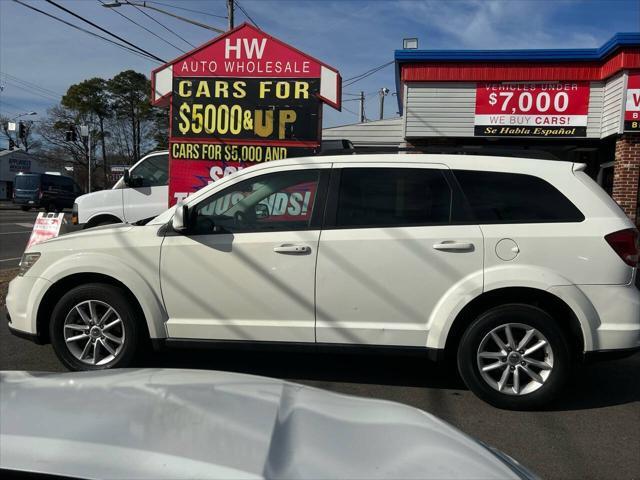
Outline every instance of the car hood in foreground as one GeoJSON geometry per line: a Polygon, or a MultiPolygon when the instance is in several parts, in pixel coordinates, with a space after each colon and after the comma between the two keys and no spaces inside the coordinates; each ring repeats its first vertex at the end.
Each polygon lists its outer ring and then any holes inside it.
{"type": "Polygon", "coordinates": [[[482,445],[432,415],[405,405],[338,394],[267,378],[213,371],[153,369],[57,374],[36,374],[25,372],[0,372],[0,467],[4,469],[38,472],[82,478],[363,478],[481,478],[485,479],[528,478],[526,471],[516,464],[509,465],[482,445]]]}

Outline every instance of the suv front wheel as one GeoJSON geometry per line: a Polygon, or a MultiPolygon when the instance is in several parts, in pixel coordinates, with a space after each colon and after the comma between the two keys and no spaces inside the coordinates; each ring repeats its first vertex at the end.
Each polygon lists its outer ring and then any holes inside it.
{"type": "Polygon", "coordinates": [[[65,294],[59,301],[53,310],[50,326],[50,336],[52,345],[57,356],[64,365],[71,370],[95,370],[129,366],[134,356],[139,340],[139,329],[135,313],[123,290],[113,285],[96,283],[75,287],[65,294]]]}
{"type": "Polygon", "coordinates": [[[555,319],[542,309],[525,304],[510,304],[492,308],[480,315],[470,326],[463,336],[458,349],[458,369],[467,387],[479,397],[497,407],[517,410],[539,408],[549,403],[558,395],[568,379],[571,365],[570,350],[564,334],[557,324],[555,319]]]}

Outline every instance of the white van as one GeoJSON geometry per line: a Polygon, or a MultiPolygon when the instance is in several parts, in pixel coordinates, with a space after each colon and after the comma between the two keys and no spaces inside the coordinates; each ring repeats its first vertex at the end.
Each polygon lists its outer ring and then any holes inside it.
{"type": "Polygon", "coordinates": [[[158,151],[145,156],[129,169],[125,171],[125,175],[109,190],[98,191],[86,194],[77,198],[73,206],[72,223],[81,224],[86,228],[103,225],[126,222],[131,223],[147,218],[155,217],[168,208],[168,151],[158,151]]]}

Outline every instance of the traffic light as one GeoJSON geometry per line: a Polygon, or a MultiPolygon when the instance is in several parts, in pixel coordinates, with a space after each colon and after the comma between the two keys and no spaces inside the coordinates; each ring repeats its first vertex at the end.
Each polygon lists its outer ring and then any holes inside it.
{"type": "Polygon", "coordinates": [[[73,142],[77,141],[77,136],[75,127],[73,124],[69,124],[68,129],[65,133],[66,137],[66,141],[69,142],[73,141],[73,142]]]}
{"type": "Polygon", "coordinates": [[[9,149],[10,151],[14,150],[15,146],[15,143],[13,139],[9,139],[9,149]]]}
{"type": "Polygon", "coordinates": [[[24,141],[26,137],[26,128],[25,124],[21,121],[19,123],[18,133],[18,137],[24,141]]]}

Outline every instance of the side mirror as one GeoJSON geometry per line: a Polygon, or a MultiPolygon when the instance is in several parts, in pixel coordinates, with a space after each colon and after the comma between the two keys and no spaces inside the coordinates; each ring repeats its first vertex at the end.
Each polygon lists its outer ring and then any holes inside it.
{"type": "Polygon", "coordinates": [[[123,177],[123,181],[125,185],[129,186],[130,180],[130,174],[129,169],[125,169],[124,172],[123,177]]]}
{"type": "Polygon", "coordinates": [[[257,203],[254,208],[255,210],[255,218],[258,219],[262,219],[270,216],[269,207],[266,205],[261,203],[257,203]]]}
{"type": "Polygon", "coordinates": [[[188,230],[188,218],[189,218],[187,205],[184,205],[181,201],[176,204],[174,215],[172,219],[172,227],[174,231],[181,232],[188,230]]]}

